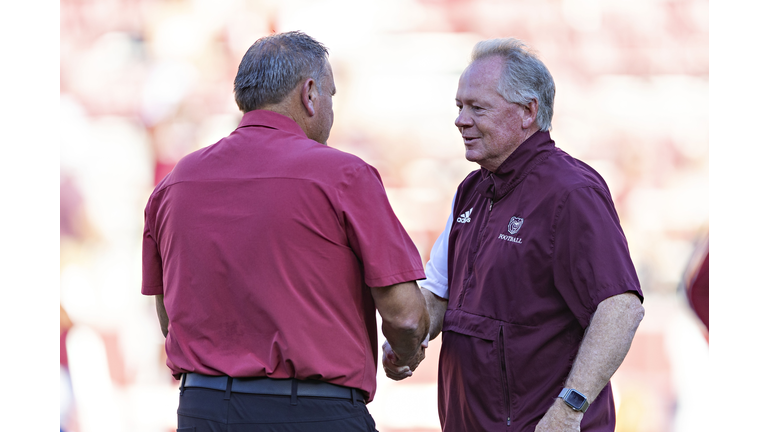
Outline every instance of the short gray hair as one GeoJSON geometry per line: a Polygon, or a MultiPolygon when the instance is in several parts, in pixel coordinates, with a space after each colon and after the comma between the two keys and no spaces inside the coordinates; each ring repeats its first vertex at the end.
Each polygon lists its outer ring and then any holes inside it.
{"type": "Polygon", "coordinates": [[[327,48],[315,39],[299,31],[274,34],[258,39],[248,50],[241,61],[234,83],[235,100],[241,111],[246,112],[262,108],[267,105],[281,102],[303,79],[312,78],[319,83],[324,76],[328,53],[327,48]]]}
{"type": "Polygon", "coordinates": [[[537,124],[542,131],[551,130],[555,92],[555,85],[552,77],[546,66],[526,44],[519,40],[511,38],[485,40],[477,43],[472,52],[471,62],[475,62],[482,59],[494,56],[500,56],[504,62],[504,66],[498,87],[498,92],[507,102],[526,105],[534,99],[538,100],[538,111],[536,119],[537,124]]]}

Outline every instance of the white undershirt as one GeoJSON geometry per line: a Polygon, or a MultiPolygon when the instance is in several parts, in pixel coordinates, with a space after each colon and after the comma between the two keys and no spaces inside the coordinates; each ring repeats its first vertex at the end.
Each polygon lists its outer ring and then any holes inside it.
{"type": "Polygon", "coordinates": [[[448,279],[447,275],[448,271],[447,267],[448,255],[448,239],[454,217],[454,213],[455,193],[452,201],[450,213],[444,230],[435,242],[431,250],[430,259],[427,263],[425,269],[426,279],[417,282],[419,286],[428,290],[440,297],[446,299],[448,298],[448,279]]]}

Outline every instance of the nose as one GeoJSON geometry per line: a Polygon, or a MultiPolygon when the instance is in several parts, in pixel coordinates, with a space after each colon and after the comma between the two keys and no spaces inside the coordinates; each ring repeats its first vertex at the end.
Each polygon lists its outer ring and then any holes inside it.
{"type": "Polygon", "coordinates": [[[456,119],[454,123],[456,127],[460,128],[469,127],[473,125],[472,120],[470,116],[466,113],[466,109],[462,108],[459,112],[459,114],[456,119]]]}

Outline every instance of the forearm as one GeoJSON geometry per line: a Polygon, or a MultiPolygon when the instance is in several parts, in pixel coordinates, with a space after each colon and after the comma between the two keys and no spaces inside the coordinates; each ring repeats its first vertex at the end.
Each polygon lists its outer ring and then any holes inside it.
{"type": "Polygon", "coordinates": [[[156,310],[162,333],[164,337],[167,337],[168,331],[168,326],[169,320],[164,304],[164,295],[156,295],[155,300],[156,310]]]}
{"type": "Polygon", "coordinates": [[[397,364],[403,365],[408,364],[416,357],[417,357],[422,349],[421,344],[426,338],[429,327],[429,319],[426,313],[417,322],[410,324],[395,324],[382,321],[382,332],[393,350],[397,357],[397,364]]]}
{"type": "Polygon", "coordinates": [[[408,282],[387,287],[371,288],[377,308],[382,318],[382,332],[399,360],[398,363],[405,364],[421,353],[421,344],[427,336],[430,325],[430,320],[425,300],[415,282],[408,282]]]}
{"type": "MultiPolygon", "coordinates": [[[[573,388],[581,393],[592,403],[621,364],[628,351],[637,328],[644,315],[644,310],[638,297],[631,293],[625,293],[602,301],[593,316],[569,375],[565,383],[565,388],[573,388]]],[[[578,431],[584,414],[569,407],[559,397],[553,404],[536,427],[536,432],[551,431],[578,431]]]]}
{"type": "Polygon", "coordinates": [[[444,317],[447,307],[447,300],[440,297],[428,290],[420,287],[421,292],[424,297],[430,320],[429,339],[432,340],[442,331],[444,317]]]}
{"type": "Polygon", "coordinates": [[[629,349],[638,326],[644,315],[644,309],[638,297],[630,292],[609,298],[600,303],[587,330],[565,385],[568,388],[573,388],[584,394],[590,403],[598,396],[623,361],[629,349]]]}

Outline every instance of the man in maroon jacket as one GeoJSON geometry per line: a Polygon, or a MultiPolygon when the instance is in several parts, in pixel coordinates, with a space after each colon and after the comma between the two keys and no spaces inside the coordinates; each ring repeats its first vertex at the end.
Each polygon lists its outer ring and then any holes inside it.
{"type": "MultiPolygon", "coordinates": [[[[422,288],[432,318],[430,338],[443,331],[438,383],[439,416],[444,431],[612,431],[615,427],[615,413],[609,380],[624,359],[643,314],[642,293],[607,185],[596,171],[557,148],[549,135],[555,90],[551,75],[543,63],[516,39],[497,39],[477,43],[471,62],[460,78],[456,99],[459,113],[455,123],[463,137],[466,158],[481,165],[458,186],[447,227],[434,246],[422,288]]],[[[411,374],[407,367],[394,366],[385,345],[384,362],[388,377],[399,380],[411,374]]]]}

